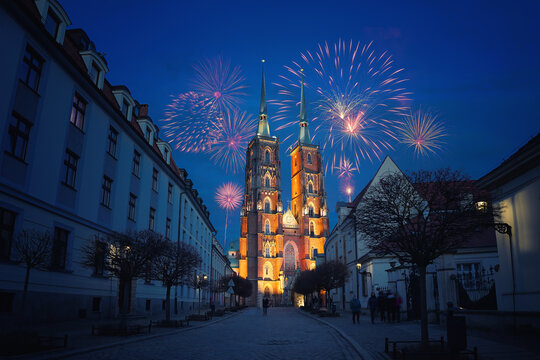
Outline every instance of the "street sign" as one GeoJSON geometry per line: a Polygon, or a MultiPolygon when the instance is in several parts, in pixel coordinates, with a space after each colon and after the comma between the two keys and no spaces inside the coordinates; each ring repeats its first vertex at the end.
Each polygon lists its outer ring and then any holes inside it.
{"type": "Polygon", "coordinates": [[[232,279],[228,282],[228,286],[230,287],[234,287],[235,285],[234,281],[232,279]]]}
{"type": "Polygon", "coordinates": [[[227,291],[226,290],[227,293],[232,295],[233,293],[234,295],[234,289],[233,291],[232,287],[229,287],[227,291]]]}

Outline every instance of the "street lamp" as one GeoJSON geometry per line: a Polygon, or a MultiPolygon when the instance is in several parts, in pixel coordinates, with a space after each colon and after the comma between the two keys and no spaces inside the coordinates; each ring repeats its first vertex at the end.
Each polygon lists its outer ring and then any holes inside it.
{"type": "Polygon", "coordinates": [[[200,316],[201,295],[201,289],[207,285],[208,276],[204,274],[198,274],[196,277],[196,288],[198,289],[199,295],[199,299],[198,312],[200,316]]]}

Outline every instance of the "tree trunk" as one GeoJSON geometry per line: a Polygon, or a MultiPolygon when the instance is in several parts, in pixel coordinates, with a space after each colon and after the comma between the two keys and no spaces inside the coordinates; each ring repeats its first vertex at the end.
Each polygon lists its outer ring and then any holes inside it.
{"type": "Polygon", "coordinates": [[[28,289],[29,280],[31,267],[27,266],[26,269],[25,280],[23,294],[22,302],[21,315],[24,316],[25,309],[28,289]]]}
{"type": "Polygon", "coordinates": [[[119,279],[119,287],[120,293],[119,291],[120,304],[119,302],[120,308],[120,313],[121,315],[125,315],[129,313],[130,306],[131,288],[131,279],[119,279]]]}
{"type": "Polygon", "coordinates": [[[166,322],[169,322],[170,320],[170,298],[171,286],[169,285],[167,285],[166,290],[165,311],[166,309],[166,322]]]}
{"type": "Polygon", "coordinates": [[[428,330],[428,314],[426,296],[426,266],[419,266],[420,296],[420,303],[421,325],[421,335],[422,347],[427,348],[428,346],[428,341],[429,337],[428,330]]]}

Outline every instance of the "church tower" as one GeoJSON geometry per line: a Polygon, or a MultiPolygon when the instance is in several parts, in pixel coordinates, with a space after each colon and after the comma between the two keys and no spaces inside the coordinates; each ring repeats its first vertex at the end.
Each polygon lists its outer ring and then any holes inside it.
{"type": "Polygon", "coordinates": [[[263,296],[267,296],[277,302],[279,296],[282,292],[279,275],[283,260],[282,207],[280,177],[279,142],[277,136],[271,136],[267,112],[264,69],[263,60],[261,95],[258,126],[256,134],[247,147],[246,156],[245,179],[245,191],[241,211],[241,232],[239,242],[238,274],[252,282],[253,290],[252,295],[248,300],[248,305],[261,306],[263,296]]]}
{"type": "Polygon", "coordinates": [[[324,244],[329,231],[328,212],[324,182],[323,165],[319,146],[311,143],[307,119],[304,85],[302,80],[301,89],[300,118],[300,125],[298,142],[291,152],[291,188],[292,194],[291,211],[298,224],[303,239],[302,243],[303,249],[299,249],[301,262],[300,266],[302,270],[314,268],[317,255],[324,253],[324,244]]]}

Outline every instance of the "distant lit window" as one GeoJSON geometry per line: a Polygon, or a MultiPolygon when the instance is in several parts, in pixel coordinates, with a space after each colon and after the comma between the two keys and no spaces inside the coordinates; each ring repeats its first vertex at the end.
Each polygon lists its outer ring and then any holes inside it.
{"type": "Polygon", "coordinates": [[[86,108],[87,102],[77,93],[75,93],[73,101],[72,110],[70,118],[70,122],[74,125],[81,130],[83,130],[85,115],[86,108]]]}
{"type": "Polygon", "coordinates": [[[45,28],[50,35],[55,39],[56,39],[61,21],[60,20],[56,14],[49,9],[46,20],[45,21],[45,28]]]}
{"type": "Polygon", "coordinates": [[[27,46],[25,50],[21,72],[20,77],[21,81],[27,85],[28,87],[37,92],[38,90],[44,59],[38,55],[34,49],[29,46],[27,46]]]}
{"type": "Polygon", "coordinates": [[[485,212],[487,211],[487,202],[485,201],[480,201],[476,202],[476,208],[478,211],[485,212]]]}

